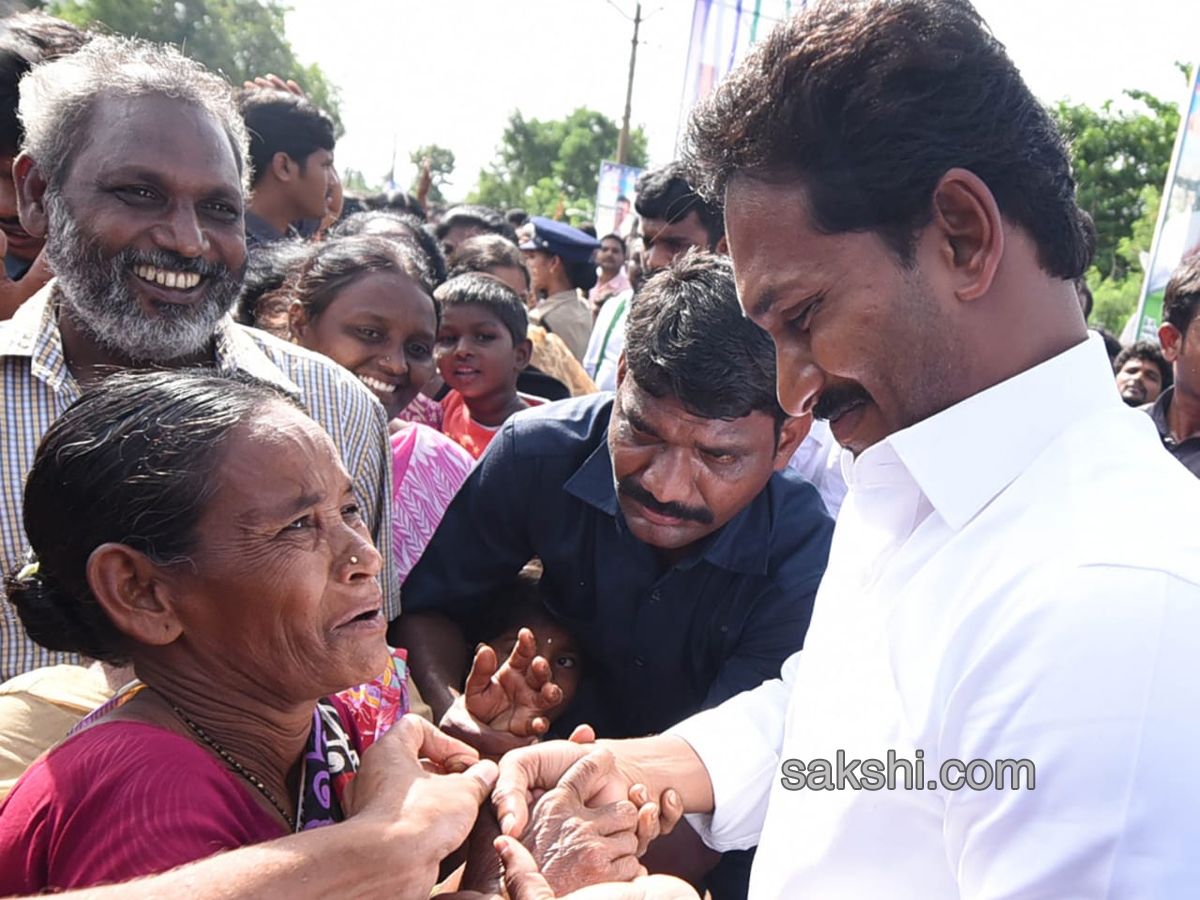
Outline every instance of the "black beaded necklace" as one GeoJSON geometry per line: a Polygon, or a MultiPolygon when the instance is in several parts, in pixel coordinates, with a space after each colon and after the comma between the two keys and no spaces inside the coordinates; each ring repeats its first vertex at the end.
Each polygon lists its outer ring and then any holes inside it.
{"type": "Polygon", "coordinates": [[[242,765],[178,707],[163,695],[159,694],[188,728],[205,744],[220,756],[222,760],[264,796],[281,815],[288,826],[290,832],[294,832],[296,828],[295,820],[259,777],[242,765]]]}

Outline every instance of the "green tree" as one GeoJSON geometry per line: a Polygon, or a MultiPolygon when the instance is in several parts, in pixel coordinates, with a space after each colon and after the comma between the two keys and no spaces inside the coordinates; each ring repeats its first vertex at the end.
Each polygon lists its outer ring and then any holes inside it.
{"type": "Polygon", "coordinates": [[[1161,100],[1143,91],[1127,90],[1124,94],[1143,105],[1144,111],[1117,111],[1110,100],[1097,109],[1061,101],[1054,110],[1060,126],[1070,143],[1080,205],[1093,217],[1097,231],[1096,269],[1103,280],[1124,281],[1131,271],[1139,268],[1134,243],[1126,244],[1122,251],[1122,241],[1131,236],[1134,225],[1147,211],[1147,185],[1161,187],[1165,180],[1179,123],[1179,111],[1175,105],[1161,100]]]}
{"type": "Polygon", "coordinates": [[[335,121],[339,136],[344,132],[339,113],[339,93],[316,64],[305,66],[299,61],[285,35],[285,7],[272,0],[94,0],[50,0],[46,11],[81,26],[103,26],[104,30],[177,46],[184,53],[225,76],[235,86],[269,72],[299,83],[313,102],[328,111],[335,121]]]}
{"type": "MultiPolygon", "coordinates": [[[[568,207],[586,213],[593,211],[601,161],[615,157],[620,127],[601,112],[580,107],[563,119],[543,121],[524,118],[518,110],[512,113],[506,126],[494,162],[480,173],[477,187],[468,200],[502,209],[519,206],[534,214],[553,215],[568,207]]],[[[640,126],[630,132],[627,164],[644,167],[647,159],[647,137],[640,126]]]]}
{"type": "Polygon", "coordinates": [[[1144,275],[1139,255],[1150,250],[1157,219],[1161,197],[1161,188],[1155,185],[1148,185],[1143,188],[1141,199],[1143,212],[1133,224],[1129,234],[1119,240],[1116,252],[1119,256],[1132,262],[1127,271],[1118,277],[1107,277],[1094,265],[1087,275],[1088,284],[1093,293],[1094,305],[1090,323],[1119,334],[1128,319],[1135,311],[1144,275]]]}
{"type": "Polygon", "coordinates": [[[431,144],[418,148],[410,153],[410,160],[416,167],[411,189],[412,194],[418,194],[425,159],[430,160],[431,183],[428,194],[428,200],[443,205],[446,201],[442,189],[455,169],[455,156],[452,151],[435,144],[431,144]]]}

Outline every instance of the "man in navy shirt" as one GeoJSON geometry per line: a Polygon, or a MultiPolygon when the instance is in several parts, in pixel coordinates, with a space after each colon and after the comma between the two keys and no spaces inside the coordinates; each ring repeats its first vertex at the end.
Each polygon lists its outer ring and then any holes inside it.
{"type": "MultiPolygon", "coordinates": [[[[418,688],[440,718],[451,706],[468,664],[468,638],[478,641],[491,590],[507,582],[532,556],[543,562],[542,588],[552,614],[576,634],[589,660],[583,689],[555,727],[587,722],[606,738],[649,734],[777,675],[783,660],[801,647],[828,552],[832,525],[814,488],[784,469],[811,420],[787,417],[775,398],[774,348],[768,336],[741,314],[728,261],[707,254],[685,256],[646,285],[632,307],[616,396],[600,394],[535,408],[509,419],[449,508],[430,545],[404,585],[404,615],[393,622],[392,640],[407,648],[418,688]]],[[[445,724],[493,753],[505,748],[504,737],[461,719],[461,707],[445,724]]]]}

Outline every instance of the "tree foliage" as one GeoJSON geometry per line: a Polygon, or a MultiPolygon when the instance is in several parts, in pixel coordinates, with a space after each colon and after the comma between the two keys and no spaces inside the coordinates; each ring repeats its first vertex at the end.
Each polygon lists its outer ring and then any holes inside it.
{"type": "Polygon", "coordinates": [[[182,52],[228,78],[237,88],[246,80],[269,73],[298,82],[313,102],[329,112],[335,121],[339,136],[343,133],[338,92],[316,64],[305,66],[299,61],[285,35],[285,8],[273,0],[83,0],[51,0],[46,11],[81,26],[101,26],[108,31],[177,46],[182,52]]]}
{"type": "MultiPolygon", "coordinates": [[[[543,121],[524,118],[518,110],[512,113],[503,133],[496,158],[490,167],[481,171],[476,189],[469,200],[502,209],[520,206],[533,214],[554,215],[570,208],[581,211],[583,217],[593,213],[601,161],[615,158],[620,127],[604,114],[581,106],[564,119],[543,121]]],[[[647,158],[647,139],[642,127],[630,132],[626,162],[633,166],[645,166],[647,158]]]]}
{"type": "Polygon", "coordinates": [[[1121,241],[1131,235],[1134,224],[1147,212],[1145,188],[1149,185],[1161,188],[1165,180],[1179,123],[1179,112],[1175,104],[1165,102],[1143,91],[1127,90],[1125,94],[1145,107],[1144,111],[1117,111],[1110,100],[1097,109],[1060,102],[1055,110],[1059,124],[1070,142],[1080,205],[1093,217],[1097,231],[1097,251],[1094,263],[1101,278],[1120,281],[1139,266],[1135,250],[1129,255],[1131,247],[1122,252],[1121,241]]]}
{"type": "Polygon", "coordinates": [[[454,153],[450,150],[435,144],[431,144],[418,148],[410,153],[410,160],[416,168],[411,189],[412,193],[417,194],[421,178],[424,159],[430,160],[431,185],[428,194],[428,200],[441,204],[446,202],[442,189],[454,171],[456,162],[454,153]]]}

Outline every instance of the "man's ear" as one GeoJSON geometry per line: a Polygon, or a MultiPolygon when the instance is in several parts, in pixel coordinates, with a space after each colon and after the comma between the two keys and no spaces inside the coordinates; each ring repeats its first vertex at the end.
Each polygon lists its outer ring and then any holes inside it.
{"type": "Polygon", "coordinates": [[[939,251],[947,270],[951,272],[955,295],[959,300],[972,301],[984,296],[990,289],[1004,251],[1003,221],[993,193],[980,178],[968,170],[955,168],[946,171],[935,187],[932,200],[933,220],[927,228],[936,229],[940,238],[939,251]]]}
{"type": "Polygon", "coordinates": [[[774,459],[773,467],[775,471],[782,471],[786,466],[811,429],[813,420],[812,414],[802,416],[786,418],[782,423],[774,459]]]}
{"type": "Polygon", "coordinates": [[[626,374],[626,358],[623,349],[618,360],[615,385],[618,391],[626,374]]]}
{"type": "Polygon", "coordinates": [[[298,344],[306,333],[310,323],[306,308],[299,300],[293,300],[290,304],[287,311],[289,333],[298,344]]]}
{"type": "Polygon", "coordinates": [[[288,182],[292,180],[298,172],[298,167],[296,163],[286,152],[278,151],[272,157],[270,167],[271,172],[277,180],[284,182],[288,182]]]}
{"type": "Polygon", "coordinates": [[[517,371],[524,370],[529,364],[532,354],[532,341],[528,338],[517,343],[514,347],[514,360],[517,371]]]}
{"type": "Polygon", "coordinates": [[[718,255],[725,256],[729,255],[727,235],[722,235],[714,247],[712,252],[718,255]]]}
{"type": "Polygon", "coordinates": [[[13,176],[16,190],[19,218],[23,229],[32,236],[45,239],[49,226],[44,200],[47,183],[36,161],[26,153],[22,151],[13,162],[13,176]]]}
{"type": "Polygon", "coordinates": [[[1168,362],[1173,364],[1178,357],[1181,347],[1183,336],[1177,327],[1168,322],[1160,326],[1158,335],[1163,355],[1168,362]]]}
{"type": "Polygon", "coordinates": [[[160,567],[142,553],[124,544],[109,542],[101,545],[91,552],[87,564],[87,580],[98,602],[118,630],[140,644],[162,646],[172,643],[182,634],[182,625],[175,613],[170,583],[160,567]]]}

